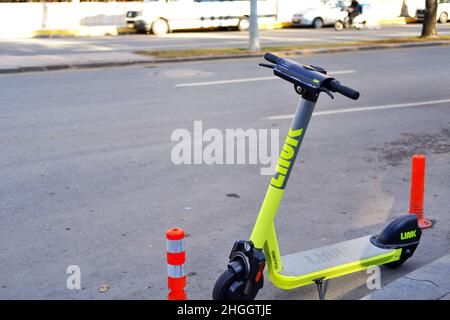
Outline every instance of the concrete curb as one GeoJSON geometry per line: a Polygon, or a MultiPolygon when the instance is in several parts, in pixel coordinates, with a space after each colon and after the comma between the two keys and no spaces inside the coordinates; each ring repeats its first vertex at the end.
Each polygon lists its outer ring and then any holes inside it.
{"type": "Polygon", "coordinates": [[[360,299],[363,300],[446,300],[450,299],[450,253],[415,270],[400,278],[393,281],[385,286],[380,290],[376,290],[372,293],[360,299]]]}
{"type": "MultiPolygon", "coordinates": [[[[69,69],[80,69],[97,68],[114,67],[147,64],[155,64],[185,62],[204,61],[231,59],[240,59],[261,57],[263,53],[256,53],[235,54],[219,55],[214,55],[172,58],[155,58],[130,60],[116,61],[92,62],[67,64],[59,64],[39,66],[32,66],[0,68],[0,74],[9,74],[31,72],[49,71],[69,69]]],[[[280,55],[285,56],[297,56],[317,54],[324,54],[363,51],[370,50],[395,49],[400,48],[417,48],[422,47],[445,46],[450,45],[450,41],[431,41],[429,42],[412,42],[393,44],[361,45],[359,46],[349,46],[329,48],[319,48],[298,50],[282,51],[276,52],[280,55]]]]}
{"type": "MultiPolygon", "coordinates": [[[[277,51],[277,54],[284,56],[297,56],[317,54],[339,53],[344,52],[349,52],[371,50],[406,48],[428,47],[435,46],[445,46],[450,45],[450,41],[437,41],[433,42],[413,42],[394,44],[361,45],[359,46],[348,46],[329,48],[320,48],[284,51],[277,51]]],[[[190,57],[168,58],[155,59],[152,63],[164,63],[183,62],[200,61],[222,59],[247,58],[261,57],[264,53],[247,53],[243,54],[215,55],[200,56],[190,57]]]]}
{"type": "Polygon", "coordinates": [[[397,18],[385,19],[381,19],[377,21],[379,24],[384,25],[406,25],[404,24],[416,22],[416,19],[412,17],[395,17],[397,18]]]}
{"type": "Polygon", "coordinates": [[[49,29],[37,30],[33,32],[33,37],[39,38],[56,37],[74,37],[81,36],[85,37],[94,36],[117,36],[123,34],[134,34],[137,32],[133,29],[124,27],[106,26],[99,26],[81,27],[71,29],[49,29]]]}

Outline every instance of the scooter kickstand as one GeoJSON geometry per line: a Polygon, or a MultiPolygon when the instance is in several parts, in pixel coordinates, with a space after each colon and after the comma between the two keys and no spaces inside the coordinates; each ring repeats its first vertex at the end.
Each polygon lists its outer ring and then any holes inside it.
{"type": "Polygon", "coordinates": [[[318,278],[320,279],[315,279],[314,281],[317,286],[318,291],[319,295],[319,299],[321,300],[325,300],[325,296],[327,289],[328,284],[328,280],[324,280],[324,278],[318,278]]]}

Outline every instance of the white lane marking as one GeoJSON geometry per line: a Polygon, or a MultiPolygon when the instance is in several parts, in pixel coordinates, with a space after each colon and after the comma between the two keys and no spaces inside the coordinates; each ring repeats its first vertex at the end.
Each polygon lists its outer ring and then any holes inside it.
{"type": "MultiPolygon", "coordinates": [[[[271,76],[269,77],[263,77],[247,78],[237,79],[223,80],[206,82],[186,83],[180,84],[176,84],[175,87],[183,87],[204,86],[210,85],[229,84],[234,83],[249,82],[258,81],[273,80],[279,78],[275,76],[271,76]]],[[[339,71],[333,71],[328,73],[331,75],[339,75],[353,73],[357,72],[354,70],[341,70],[339,71]]]]}
{"type": "MultiPolygon", "coordinates": [[[[337,110],[333,110],[314,112],[312,116],[321,116],[337,114],[346,113],[358,112],[373,111],[389,109],[402,108],[423,106],[430,105],[439,104],[450,103],[450,99],[444,99],[442,100],[437,100],[417,102],[387,105],[376,106],[353,108],[341,109],[337,110]]],[[[291,119],[295,116],[292,114],[290,115],[285,115],[271,116],[263,119],[270,120],[274,120],[291,119]]]]}
{"type": "Polygon", "coordinates": [[[248,78],[237,79],[227,80],[214,81],[208,82],[188,83],[180,84],[176,84],[175,87],[184,87],[201,86],[212,85],[225,84],[234,83],[247,82],[258,81],[271,80],[276,78],[278,77],[272,76],[268,77],[266,77],[248,78]]]}

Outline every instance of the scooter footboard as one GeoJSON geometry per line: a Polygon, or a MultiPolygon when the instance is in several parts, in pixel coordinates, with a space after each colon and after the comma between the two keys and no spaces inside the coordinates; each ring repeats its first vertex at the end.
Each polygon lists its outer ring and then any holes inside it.
{"type": "Polygon", "coordinates": [[[397,261],[401,258],[402,249],[386,249],[377,247],[370,242],[370,236],[359,238],[327,246],[288,255],[281,257],[283,269],[278,272],[268,269],[269,277],[276,286],[282,289],[290,289],[306,285],[312,284],[318,279],[324,279],[326,280],[363,270],[375,265],[381,265],[397,261]]]}

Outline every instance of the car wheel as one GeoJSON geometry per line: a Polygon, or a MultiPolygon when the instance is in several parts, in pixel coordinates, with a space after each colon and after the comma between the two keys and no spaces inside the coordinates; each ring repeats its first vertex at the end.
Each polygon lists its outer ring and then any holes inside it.
{"type": "Polygon", "coordinates": [[[237,27],[238,30],[242,32],[242,31],[246,31],[248,30],[250,26],[249,19],[246,17],[241,17],[239,21],[237,27]]]}
{"type": "Polygon", "coordinates": [[[334,25],[334,29],[337,31],[342,31],[344,28],[344,23],[341,21],[336,21],[334,25]]]}
{"type": "Polygon", "coordinates": [[[443,24],[447,23],[448,18],[448,14],[444,12],[439,16],[439,22],[443,24]]]}
{"type": "Polygon", "coordinates": [[[169,27],[167,21],[163,19],[157,19],[157,20],[153,22],[152,26],[151,31],[154,35],[160,35],[167,34],[169,31],[169,27]]]}
{"type": "Polygon", "coordinates": [[[317,29],[319,29],[323,27],[324,25],[324,23],[322,19],[320,18],[315,18],[313,21],[312,26],[317,29]]]}

